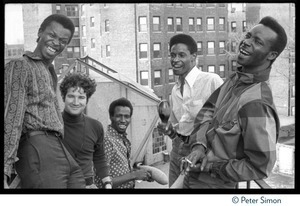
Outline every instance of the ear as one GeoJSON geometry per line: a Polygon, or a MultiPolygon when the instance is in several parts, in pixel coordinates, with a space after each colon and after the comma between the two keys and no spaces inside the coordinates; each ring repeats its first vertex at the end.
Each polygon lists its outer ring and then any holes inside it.
{"type": "Polygon", "coordinates": [[[194,54],[190,54],[193,56],[193,60],[196,61],[197,56],[197,52],[192,53],[194,54]]]}
{"type": "Polygon", "coordinates": [[[278,54],[279,53],[275,51],[271,51],[268,56],[267,59],[271,61],[275,60],[277,58],[278,54]]]}
{"type": "Polygon", "coordinates": [[[41,36],[43,31],[41,30],[43,29],[39,28],[38,33],[38,40],[39,40],[41,36]]]}

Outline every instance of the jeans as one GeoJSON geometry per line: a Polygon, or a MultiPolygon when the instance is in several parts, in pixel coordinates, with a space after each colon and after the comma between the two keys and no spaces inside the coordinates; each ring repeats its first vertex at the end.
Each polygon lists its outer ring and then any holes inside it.
{"type": "Polygon", "coordinates": [[[16,163],[16,170],[21,180],[21,188],[85,188],[85,180],[81,169],[74,159],[71,156],[65,147],[64,147],[60,138],[50,134],[40,134],[33,136],[23,136],[21,139],[17,155],[19,159],[16,163]]]}
{"type": "Polygon", "coordinates": [[[179,176],[181,171],[180,172],[181,159],[189,154],[190,154],[190,143],[185,143],[179,138],[177,137],[172,140],[172,149],[170,155],[169,177],[169,188],[174,183],[179,176]]]}

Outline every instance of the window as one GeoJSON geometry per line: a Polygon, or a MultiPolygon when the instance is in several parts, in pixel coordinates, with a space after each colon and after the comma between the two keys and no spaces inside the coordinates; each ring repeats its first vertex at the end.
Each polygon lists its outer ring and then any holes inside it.
{"type": "Polygon", "coordinates": [[[243,32],[246,32],[246,21],[244,21],[242,22],[243,26],[242,24],[243,32]]]}
{"type": "Polygon", "coordinates": [[[161,85],[162,84],[161,81],[161,70],[155,70],[154,73],[154,85],[161,85]]]}
{"type": "Polygon", "coordinates": [[[231,41],[231,50],[232,52],[236,52],[236,48],[237,44],[234,40],[232,43],[231,41]]]}
{"type": "Polygon", "coordinates": [[[161,17],[153,17],[153,31],[161,31],[160,18],[161,17]]]}
{"type": "Polygon", "coordinates": [[[110,57],[110,45],[106,45],[106,57],[110,57]]]}
{"type": "Polygon", "coordinates": [[[139,17],[139,32],[146,32],[147,30],[147,21],[146,17],[139,17]]]}
{"type": "Polygon", "coordinates": [[[82,37],[86,37],[86,26],[84,24],[82,27],[82,37]]]}
{"type": "Polygon", "coordinates": [[[225,65],[220,65],[219,68],[219,74],[221,78],[225,78],[225,65]]]}
{"type": "Polygon", "coordinates": [[[214,54],[215,52],[215,42],[209,41],[211,42],[207,42],[208,52],[208,54],[214,54]]]}
{"type": "Polygon", "coordinates": [[[61,13],[61,5],[56,5],[56,13],[59,14],[61,13]]]}
{"type": "Polygon", "coordinates": [[[175,82],[175,78],[174,73],[172,68],[169,68],[168,72],[169,76],[168,74],[169,78],[169,83],[174,82],[175,82]]]}
{"type": "Polygon", "coordinates": [[[91,40],[91,48],[95,48],[95,39],[93,37],[91,40]]]}
{"type": "Polygon", "coordinates": [[[87,48],[88,47],[84,46],[82,48],[82,55],[85,56],[87,55],[87,48]]]}
{"type": "Polygon", "coordinates": [[[198,17],[196,20],[196,27],[197,31],[203,31],[202,24],[202,18],[198,17]]]}
{"type": "Polygon", "coordinates": [[[167,20],[168,30],[169,32],[173,32],[174,30],[174,24],[173,17],[168,17],[167,20]]]}
{"type": "Polygon", "coordinates": [[[197,55],[203,55],[202,43],[203,42],[199,41],[197,43],[197,55]]]}
{"type": "Polygon", "coordinates": [[[194,18],[189,18],[189,31],[195,31],[195,27],[194,18]]]}
{"type": "MultiPolygon", "coordinates": [[[[153,131],[152,136],[153,140],[152,147],[153,151],[152,149],[153,154],[155,154],[163,151],[167,149],[167,148],[164,135],[160,135],[157,128],[154,128],[153,131]]],[[[160,98],[162,98],[161,96],[160,98]]]]}
{"type": "Polygon", "coordinates": [[[68,46],[67,49],[67,58],[79,58],[80,56],[80,49],[81,48],[77,47],[68,46]]]}
{"type": "Polygon", "coordinates": [[[211,31],[215,30],[214,22],[214,18],[207,18],[207,31],[211,31]]]}
{"type": "Polygon", "coordinates": [[[75,26],[74,31],[74,36],[79,36],[79,27],[77,26],[75,26]]]}
{"type": "Polygon", "coordinates": [[[67,16],[78,16],[78,7],[76,6],[67,5],[65,8],[67,12],[67,16]]]}
{"type": "Polygon", "coordinates": [[[105,20],[105,32],[109,32],[109,20],[105,20]]]}
{"type": "Polygon", "coordinates": [[[292,106],[291,109],[291,115],[294,116],[295,116],[295,106],[292,106]]]}
{"type": "Polygon", "coordinates": [[[139,58],[142,59],[147,58],[147,50],[148,52],[147,44],[146,44],[143,43],[139,45],[139,58]]]}
{"type": "Polygon", "coordinates": [[[225,18],[221,17],[223,18],[219,18],[219,30],[221,31],[225,31],[225,18]]]}
{"type": "Polygon", "coordinates": [[[183,31],[182,20],[182,18],[178,17],[176,19],[176,31],[183,31]]]}
{"type": "Polygon", "coordinates": [[[153,58],[161,58],[161,44],[159,43],[154,43],[153,46],[153,58]]]}
{"type": "Polygon", "coordinates": [[[236,71],[237,64],[236,60],[232,60],[232,71],[236,71]]]}
{"type": "Polygon", "coordinates": [[[206,6],[208,8],[210,8],[215,7],[215,3],[207,3],[206,6]]]}
{"type": "Polygon", "coordinates": [[[295,85],[293,85],[292,88],[291,97],[295,97],[295,85]]]}
{"type": "Polygon", "coordinates": [[[236,32],[236,22],[234,21],[232,22],[231,23],[231,30],[232,32],[236,32]]]}
{"type": "Polygon", "coordinates": [[[219,44],[219,52],[220,54],[224,54],[225,52],[225,41],[220,41],[219,44]]]}
{"type": "Polygon", "coordinates": [[[94,27],[94,17],[90,17],[90,27],[94,27]]]}
{"type": "Polygon", "coordinates": [[[140,84],[143,85],[148,85],[148,79],[149,79],[148,75],[148,71],[141,71],[140,74],[140,84]]]}
{"type": "Polygon", "coordinates": [[[85,4],[82,4],[81,7],[81,14],[82,16],[85,15],[85,4]]]}
{"type": "Polygon", "coordinates": [[[209,65],[208,68],[208,72],[215,73],[215,66],[213,65],[209,65]]]}

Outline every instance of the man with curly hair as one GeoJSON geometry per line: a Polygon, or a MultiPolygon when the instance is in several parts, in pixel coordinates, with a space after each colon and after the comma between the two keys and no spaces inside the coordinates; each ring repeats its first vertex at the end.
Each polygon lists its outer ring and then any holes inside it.
{"type": "Polygon", "coordinates": [[[95,80],[90,79],[87,75],[80,73],[71,73],[65,77],[60,86],[61,95],[65,105],[62,115],[64,122],[64,137],[63,143],[82,169],[86,183],[86,188],[98,188],[94,183],[94,169],[95,169],[97,176],[101,178],[105,188],[112,188],[112,182],[109,173],[109,169],[104,152],[103,141],[104,133],[102,124],[98,121],[84,114],[84,111],[90,98],[96,90],[96,86],[95,80]]]}

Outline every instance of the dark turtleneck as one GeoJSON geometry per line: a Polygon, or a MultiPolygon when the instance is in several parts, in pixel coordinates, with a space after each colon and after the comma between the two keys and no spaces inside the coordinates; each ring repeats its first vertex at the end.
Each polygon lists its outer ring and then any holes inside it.
{"type": "Polygon", "coordinates": [[[77,115],[73,115],[63,110],[62,115],[64,122],[64,137],[63,142],[67,149],[77,162],[81,168],[86,179],[87,178],[93,176],[93,163],[94,165],[98,176],[101,178],[108,176],[109,172],[109,169],[107,164],[103,146],[103,139],[104,135],[103,128],[102,124],[98,121],[87,116],[83,114],[77,115]]]}

